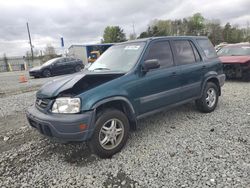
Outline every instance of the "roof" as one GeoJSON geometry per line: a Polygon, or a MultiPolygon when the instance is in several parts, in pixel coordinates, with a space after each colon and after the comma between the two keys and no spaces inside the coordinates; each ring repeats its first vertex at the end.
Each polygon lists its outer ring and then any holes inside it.
{"type": "Polygon", "coordinates": [[[127,41],[122,43],[138,42],[145,42],[153,40],[162,39],[207,39],[207,37],[205,36],[162,36],[158,37],[154,37],[144,38],[133,40],[127,41]]]}
{"type": "Polygon", "coordinates": [[[226,45],[228,48],[228,46],[232,47],[245,46],[250,46],[250,43],[248,42],[244,42],[240,43],[230,44],[226,45]]]}
{"type": "Polygon", "coordinates": [[[69,49],[73,47],[82,47],[95,46],[103,46],[112,45],[115,43],[103,43],[101,44],[86,44],[80,45],[82,44],[71,45],[69,48],[69,49]]]}
{"type": "Polygon", "coordinates": [[[162,36],[158,37],[154,37],[144,38],[133,40],[131,40],[119,43],[109,43],[95,44],[91,44],[75,45],[71,45],[69,48],[69,49],[73,47],[79,47],[96,46],[105,46],[107,45],[122,44],[120,43],[124,44],[134,42],[145,42],[153,40],[162,39],[207,39],[207,37],[205,36],[162,36]]]}

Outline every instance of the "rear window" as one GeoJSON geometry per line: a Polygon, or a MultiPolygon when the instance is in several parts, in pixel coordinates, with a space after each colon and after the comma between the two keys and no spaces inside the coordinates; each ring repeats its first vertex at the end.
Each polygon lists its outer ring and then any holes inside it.
{"type": "Polygon", "coordinates": [[[210,41],[206,39],[197,39],[197,41],[200,47],[201,47],[205,54],[207,58],[213,58],[217,57],[216,51],[215,51],[214,47],[210,41]]]}

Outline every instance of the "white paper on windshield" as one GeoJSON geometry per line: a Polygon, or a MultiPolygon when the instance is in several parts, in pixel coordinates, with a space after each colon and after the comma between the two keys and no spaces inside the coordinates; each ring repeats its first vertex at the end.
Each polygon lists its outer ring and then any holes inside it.
{"type": "Polygon", "coordinates": [[[128,50],[137,50],[141,47],[138,45],[132,45],[128,46],[124,46],[126,47],[123,49],[128,50]]]}

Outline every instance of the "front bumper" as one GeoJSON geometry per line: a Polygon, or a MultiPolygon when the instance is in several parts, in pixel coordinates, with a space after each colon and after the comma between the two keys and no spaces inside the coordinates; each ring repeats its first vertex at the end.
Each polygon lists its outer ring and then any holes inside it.
{"type": "Polygon", "coordinates": [[[93,111],[88,111],[81,114],[58,114],[46,113],[39,110],[33,105],[26,111],[26,115],[29,123],[32,127],[37,129],[40,133],[47,136],[56,138],[61,140],[70,142],[71,141],[85,141],[91,138],[92,134],[94,130],[94,116],[95,112],[93,111]],[[79,126],[83,124],[87,126],[87,128],[83,130],[81,130],[79,126]]]}
{"type": "Polygon", "coordinates": [[[29,74],[31,77],[37,77],[41,76],[41,72],[39,71],[30,71],[29,74]]]}

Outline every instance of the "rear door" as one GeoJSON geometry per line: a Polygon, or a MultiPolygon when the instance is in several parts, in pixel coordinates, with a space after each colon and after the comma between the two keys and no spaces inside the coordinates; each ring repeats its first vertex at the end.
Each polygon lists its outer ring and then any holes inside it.
{"type": "Polygon", "coordinates": [[[54,67],[53,65],[53,70],[54,74],[58,75],[60,74],[64,74],[68,72],[67,69],[66,58],[61,58],[56,61],[54,67]]]}
{"type": "Polygon", "coordinates": [[[172,52],[169,41],[165,40],[166,41],[157,41],[151,42],[150,46],[149,46],[144,58],[144,61],[152,59],[158,59],[160,64],[160,68],[151,70],[146,73],[139,78],[137,82],[137,95],[140,101],[139,114],[143,114],[177,102],[179,100],[178,89],[180,87],[179,74],[179,68],[174,65],[173,55],[172,52]]]}
{"type": "Polygon", "coordinates": [[[76,63],[73,58],[65,58],[65,72],[68,73],[69,73],[75,70],[76,63]]]}
{"type": "Polygon", "coordinates": [[[195,46],[191,40],[187,40],[181,39],[179,40],[173,40],[172,42],[172,46],[176,57],[176,61],[177,65],[180,69],[180,79],[181,85],[180,96],[180,100],[182,101],[199,96],[203,77],[204,73],[204,68],[205,68],[200,55],[197,50],[195,46]]]}

